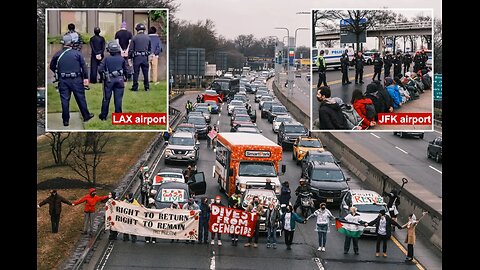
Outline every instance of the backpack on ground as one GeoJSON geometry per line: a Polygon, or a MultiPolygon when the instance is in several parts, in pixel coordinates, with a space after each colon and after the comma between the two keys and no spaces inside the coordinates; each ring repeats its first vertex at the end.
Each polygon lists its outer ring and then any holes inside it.
{"type": "Polygon", "coordinates": [[[345,104],[342,104],[340,107],[343,115],[346,120],[348,129],[352,130],[353,129],[357,126],[361,126],[361,123],[363,120],[356,111],[353,107],[353,106],[345,104]]]}

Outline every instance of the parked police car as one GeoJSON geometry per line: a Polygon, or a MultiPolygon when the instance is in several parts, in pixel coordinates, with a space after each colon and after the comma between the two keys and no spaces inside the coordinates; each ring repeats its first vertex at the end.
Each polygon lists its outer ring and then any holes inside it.
{"type": "MultiPolygon", "coordinates": [[[[376,192],[371,190],[366,190],[352,189],[347,192],[344,197],[340,205],[340,217],[342,218],[346,216],[349,212],[349,208],[353,206],[357,208],[357,212],[360,216],[362,221],[369,222],[375,219],[378,215],[380,210],[384,209],[388,215],[389,212],[383,197],[376,192]]],[[[365,228],[363,234],[370,235],[375,235],[375,226],[369,226],[365,228]]]]}

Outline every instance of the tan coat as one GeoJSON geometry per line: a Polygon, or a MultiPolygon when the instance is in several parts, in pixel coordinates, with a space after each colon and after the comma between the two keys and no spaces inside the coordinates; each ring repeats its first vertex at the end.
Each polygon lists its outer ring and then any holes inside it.
{"type": "Polygon", "coordinates": [[[424,216],[420,217],[415,223],[415,224],[410,226],[410,228],[408,228],[407,227],[408,223],[408,222],[401,227],[403,228],[407,228],[407,231],[407,235],[405,240],[404,243],[415,245],[416,240],[416,236],[415,229],[419,222],[424,216]]]}
{"type": "MultiPolygon", "coordinates": [[[[256,210],[257,214],[262,215],[264,214],[264,209],[262,205],[263,204],[258,204],[256,210]]],[[[251,203],[247,206],[246,211],[247,212],[252,212],[253,208],[254,208],[253,203],[251,203]]]]}

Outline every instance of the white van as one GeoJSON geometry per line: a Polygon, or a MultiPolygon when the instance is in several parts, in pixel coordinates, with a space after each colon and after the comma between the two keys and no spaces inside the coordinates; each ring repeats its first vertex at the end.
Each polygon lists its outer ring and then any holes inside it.
{"type": "Polygon", "coordinates": [[[343,48],[338,47],[332,48],[318,47],[320,48],[316,48],[312,49],[312,60],[313,58],[312,64],[312,68],[314,72],[319,70],[318,69],[316,65],[316,62],[318,54],[319,51],[324,50],[324,57],[326,61],[327,66],[327,70],[329,68],[339,69],[341,66],[340,60],[342,55],[346,49],[348,50],[349,61],[352,61],[354,56],[354,52],[353,48],[343,48]]]}

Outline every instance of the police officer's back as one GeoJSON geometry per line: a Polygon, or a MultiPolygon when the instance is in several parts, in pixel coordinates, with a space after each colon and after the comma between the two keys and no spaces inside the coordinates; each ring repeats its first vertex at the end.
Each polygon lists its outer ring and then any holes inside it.
{"type": "Polygon", "coordinates": [[[106,120],[108,114],[108,110],[111,97],[113,92],[114,98],[115,113],[122,113],[122,103],[124,90],[125,84],[124,86],[125,77],[127,73],[127,64],[125,59],[121,55],[121,46],[115,41],[110,41],[107,46],[107,51],[110,53],[99,66],[99,73],[102,74],[104,82],[104,96],[102,102],[102,110],[99,116],[100,120],[106,120]]]}
{"type": "Polygon", "coordinates": [[[85,97],[85,89],[84,87],[88,85],[88,76],[86,64],[83,56],[79,50],[72,49],[73,43],[71,35],[63,35],[62,43],[63,41],[64,46],[61,50],[54,54],[50,63],[50,68],[55,74],[56,78],[59,81],[58,88],[61,100],[63,125],[68,127],[70,117],[69,108],[69,104],[72,92],[74,95],[76,100],[84,121],[85,122],[92,118],[93,114],[88,111],[87,104],[85,97]]]}
{"type": "Polygon", "coordinates": [[[149,91],[149,81],[148,70],[149,68],[148,59],[151,49],[151,41],[148,35],[145,34],[146,28],[144,24],[140,23],[135,27],[138,33],[132,39],[129,48],[129,58],[133,58],[133,70],[134,68],[132,91],[138,91],[138,77],[141,68],[144,79],[144,85],[145,91],[149,91]]]}

